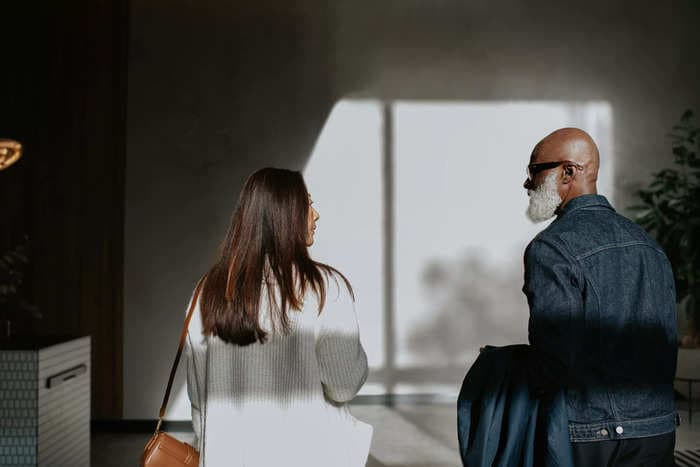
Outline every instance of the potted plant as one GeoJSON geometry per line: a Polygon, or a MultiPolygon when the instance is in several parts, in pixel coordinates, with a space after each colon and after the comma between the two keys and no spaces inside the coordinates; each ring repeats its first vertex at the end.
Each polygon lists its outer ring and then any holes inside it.
{"type": "Polygon", "coordinates": [[[655,237],[668,256],[674,271],[677,299],[688,320],[687,336],[683,337],[683,344],[697,346],[700,340],[700,129],[692,111],[687,110],[682,116],[679,124],[675,125],[670,135],[672,142],[672,150],[674,157],[674,166],[654,174],[653,179],[648,187],[637,192],[642,203],[630,209],[636,211],[635,220],[655,237]]]}
{"type": "Polygon", "coordinates": [[[29,262],[27,254],[28,242],[26,237],[23,242],[0,256],[0,338],[10,338],[13,332],[13,323],[24,321],[31,318],[41,318],[40,314],[35,307],[26,301],[22,295],[22,288],[24,281],[24,276],[29,262]]]}

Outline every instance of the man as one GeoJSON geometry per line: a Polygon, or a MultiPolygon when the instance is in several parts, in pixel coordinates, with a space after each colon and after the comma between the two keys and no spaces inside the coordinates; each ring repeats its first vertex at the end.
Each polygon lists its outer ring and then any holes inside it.
{"type": "Polygon", "coordinates": [[[527,214],[534,223],[556,216],[555,220],[528,245],[525,254],[525,278],[523,290],[530,306],[529,337],[532,350],[529,372],[531,385],[542,395],[564,388],[575,466],[672,466],[675,435],[678,418],[674,408],[673,387],[677,353],[675,292],[672,271],[664,252],[639,226],[615,212],[605,197],[598,195],[596,187],[599,164],[598,148],[588,133],[574,128],[564,128],[551,133],[536,145],[532,153],[524,186],[530,198],[527,214]]]}

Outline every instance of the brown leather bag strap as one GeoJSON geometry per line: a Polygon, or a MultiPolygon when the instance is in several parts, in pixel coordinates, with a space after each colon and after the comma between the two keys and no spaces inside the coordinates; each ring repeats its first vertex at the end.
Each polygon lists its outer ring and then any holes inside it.
{"type": "Polygon", "coordinates": [[[183,329],[180,337],[178,349],[176,355],[170,374],[168,383],[159,414],[159,418],[156,430],[158,433],[162,422],[162,418],[164,417],[169,399],[172,386],[184,345],[187,334],[190,321],[201,291],[201,288],[205,278],[204,276],[198,283],[195,289],[188,313],[186,317],[183,329]]]}

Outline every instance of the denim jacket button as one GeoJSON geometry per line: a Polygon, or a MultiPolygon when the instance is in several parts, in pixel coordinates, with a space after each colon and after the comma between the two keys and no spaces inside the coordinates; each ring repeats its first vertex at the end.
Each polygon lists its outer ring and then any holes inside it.
{"type": "Polygon", "coordinates": [[[617,426],[615,430],[617,434],[621,435],[622,433],[623,435],[624,430],[622,426],[617,426]]]}
{"type": "Polygon", "coordinates": [[[601,429],[599,433],[600,433],[600,435],[604,436],[608,436],[608,431],[605,429],[601,429]]]}

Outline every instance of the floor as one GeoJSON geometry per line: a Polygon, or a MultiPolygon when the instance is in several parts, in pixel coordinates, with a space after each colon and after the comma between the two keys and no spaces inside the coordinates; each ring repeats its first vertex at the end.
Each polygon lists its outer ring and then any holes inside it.
{"type": "MultiPolygon", "coordinates": [[[[461,467],[456,436],[456,413],[453,404],[434,404],[432,405],[402,405],[391,408],[379,405],[352,405],[352,411],[356,417],[373,425],[374,435],[370,456],[367,467],[461,467]]],[[[121,467],[136,464],[144,445],[150,434],[129,434],[97,433],[92,436],[92,467],[121,467]]],[[[687,412],[679,411],[683,420],[677,432],[676,450],[687,450],[700,448],[700,412],[694,413],[693,426],[688,425],[687,412]]],[[[170,433],[184,441],[191,441],[192,433],[170,433]]]]}

